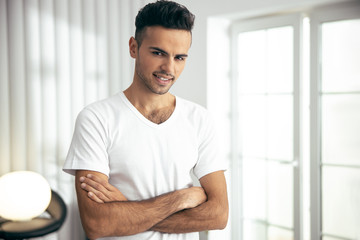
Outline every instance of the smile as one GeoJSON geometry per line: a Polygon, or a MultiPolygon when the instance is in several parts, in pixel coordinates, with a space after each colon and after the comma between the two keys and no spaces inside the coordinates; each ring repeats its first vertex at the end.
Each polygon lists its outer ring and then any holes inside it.
{"type": "Polygon", "coordinates": [[[167,75],[159,74],[155,74],[157,73],[153,74],[156,78],[162,81],[169,81],[174,79],[175,78],[171,75],[165,74],[167,75]]]}

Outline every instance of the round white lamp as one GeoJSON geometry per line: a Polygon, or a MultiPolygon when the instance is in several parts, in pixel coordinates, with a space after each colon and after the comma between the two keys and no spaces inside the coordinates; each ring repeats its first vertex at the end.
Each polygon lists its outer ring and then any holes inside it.
{"type": "Polygon", "coordinates": [[[0,216],[5,219],[16,221],[24,221],[29,220],[42,214],[47,208],[51,199],[51,189],[47,181],[44,177],[37,173],[29,171],[16,171],[3,175],[0,179],[0,191],[1,195],[0,200],[0,216]]]}

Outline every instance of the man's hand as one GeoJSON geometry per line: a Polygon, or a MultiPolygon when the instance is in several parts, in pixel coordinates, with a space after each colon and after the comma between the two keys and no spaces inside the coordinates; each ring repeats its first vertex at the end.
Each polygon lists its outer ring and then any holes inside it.
{"type": "Polygon", "coordinates": [[[161,222],[152,227],[151,230],[169,233],[182,233],[199,231],[221,229],[225,228],[228,220],[228,206],[226,181],[223,171],[217,171],[204,176],[200,179],[200,183],[207,196],[207,201],[196,207],[188,209],[184,211],[178,212],[170,216],[161,222]]]}
{"type": "Polygon", "coordinates": [[[127,199],[117,188],[110,184],[104,179],[92,174],[87,174],[86,176],[80,177],[81,187],[84,190],[88,192],[88,197],[92,200],[98,203],[104,203],[118,201],[127,201],[127,199]]]}
{"type": "Polygon", "coordinates": [[[184,198],[184,207],[182,208],[187,209],[194,208],[202,204],[202,203],[206,202],[207,198],[206,194],[203,188],[201,187],[191,187],[189,188],[188,188],[180,190],[178,191],[183,191],[185,194],[183,200],[184,198]]]}

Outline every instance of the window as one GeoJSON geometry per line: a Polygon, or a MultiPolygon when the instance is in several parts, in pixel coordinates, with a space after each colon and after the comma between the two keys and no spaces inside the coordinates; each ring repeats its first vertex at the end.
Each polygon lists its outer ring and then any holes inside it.
{"type": "Polygon", "coordinates": [[[360,126],[360,4],[355,2],[338,4],[315,9],[310,12],[254,19],[233,23],[232,28],[232,116],[232,174],[231,179],[232,205],[240,205],[232,209],[232,239],[255,240],[300,240],[304,239],[343,240],[351,240],[360,239],[360,126]]]}
{"type": "Polygon", "coordinates": [[[327,240],[347,240],[360,238],[360,209],[359,205],[360,195],[360,74],[360,18],[359,3],[347,7],[327,8],[321,10],[310,15],[312,20],[311,35],[312,52],[311,101],[312,110],[311,115],[311,172],[312,193],[311,206],[316,210],[311,212],[311,222],[314,226],[311,233],[312,239],[321,238],[327,240]]]}
{"type": "Polygon", "coordinates": [[[245,239],[253,240],[270,239],[292,239],[299,234],[297,219],[300,219],[299,212],[294,210],[300,208],[299,202],[294,200],[300,198],[300,187],[299,136],[298,131],[299,127],[299,69],[300,51],[299,38],[301,23],[300,14],[283,17],[274,17],[235,25],[233,30],[237,48],[236,54],[236,76],[237,93],[234,99],[237,106],[238,118],[235,123],[238,127],[237,139],[238,143],[237,156],[233,161],[239,161],[242,167],[240,173],[241,177],[240,181],[242,201],[241,236],[245,239]]]}

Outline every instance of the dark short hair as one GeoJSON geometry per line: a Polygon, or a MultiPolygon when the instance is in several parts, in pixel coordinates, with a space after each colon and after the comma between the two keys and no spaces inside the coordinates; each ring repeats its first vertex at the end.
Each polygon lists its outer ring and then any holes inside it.
{"type": "Polygon", "coordinates": [[[156,2],[148,4],[141,9],[139,11],[136,17],[135,22],[136,29],[135,34],[135,38],[137,42],[139,47],[140,47],[143,37],[145,31],[147,27],[154,26],[161,26],[165,28],[174,29],[185,30],[191,33],[194,23],[195,17],[186,7],[173,1],[161,0],[156,1],[156,2]]]}

